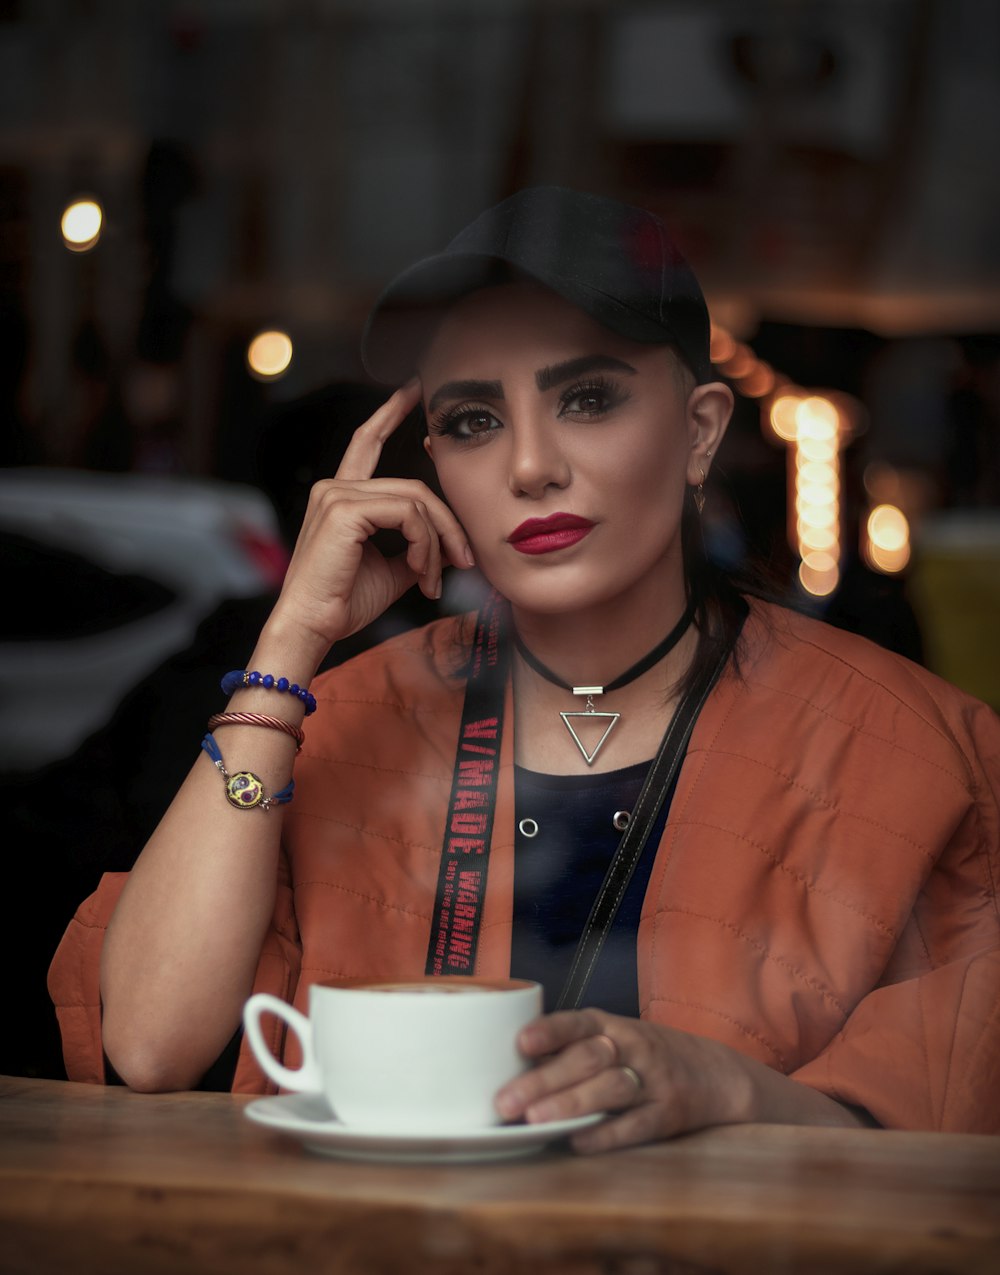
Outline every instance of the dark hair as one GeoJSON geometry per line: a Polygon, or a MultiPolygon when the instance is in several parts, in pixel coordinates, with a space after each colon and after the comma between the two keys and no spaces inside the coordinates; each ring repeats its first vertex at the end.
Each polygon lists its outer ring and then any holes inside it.
{"type": "Polygon", "coordinates": [[[755,588],[740,588],[741,583],[749,586],[749,581],[738,581],[711,560],[705,545],[700,515],[695,506],[692,493],[687,493],[683,504],[681,528],[683,567],[688,597],[694,608],[694,623],[698,630],[699,638],[693,659],[675,688],[683,696],[703,673],[714,667],[724,650],[730,650],[732,667],[739,673],[739,637],[746,614],[743,592],[758,592],[755,588]]]}

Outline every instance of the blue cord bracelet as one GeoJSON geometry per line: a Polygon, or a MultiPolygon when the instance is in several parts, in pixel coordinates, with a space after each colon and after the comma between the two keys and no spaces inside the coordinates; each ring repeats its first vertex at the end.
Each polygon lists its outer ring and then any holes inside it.
{"type": "Polygon", "coordinates": [[[231,775],[226,768],[216,741],[211,733],[206,733],[200,745],[209,756],[224,778],[226,798],[233,807],[240,810],[260,809],[267,811],[272,805],[288,803],[292,800],[295,784],[293,780],[278,792],[270,796],[265,795],[262,780],[252,772],[238,772],[231,775]]]}
{"type": "Polygon", "coordinates": [[[271,674],[262,674],[258,671],[234,670],[225,675],[221,682],[221,688],[226,695],[231,695],[238,689],[253,687],[260,689],[276,691],[289,694],[302,702],[305,708],[305,714],[309,715],[316,710],[317,704],[315,697],[307,689],[296,684],[283,677],[276,678],[271,674]]]}

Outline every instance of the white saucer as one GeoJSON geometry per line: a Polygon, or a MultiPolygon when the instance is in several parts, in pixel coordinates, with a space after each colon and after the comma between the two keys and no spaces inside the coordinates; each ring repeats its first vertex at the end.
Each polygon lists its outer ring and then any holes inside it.
{"type": "Polygon", "coordinates": [[[288,1094],[254,1100],[245,1109],[246,1116],[257,1124],[294,1136],[309,1150],[326,1155],[373,1161],[418,1161],[453,1162],[490,1161],[519,1157],[539,1151],[545,1146],[602,1120],[605,1115],[598,1113],[569,1120],[540,1124],[515,1124],[437,1135],[396,1133],[350,1129],[333,1117],[325,1100],[321,1096],[306,1094],[288,1094]]]}

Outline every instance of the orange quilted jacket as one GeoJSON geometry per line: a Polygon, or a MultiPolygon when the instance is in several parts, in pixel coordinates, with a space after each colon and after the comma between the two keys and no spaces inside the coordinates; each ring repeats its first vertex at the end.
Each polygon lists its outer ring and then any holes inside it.
{"type": "MultiPolygon", "coordinates": [[[[886,1127],[1000,1132],[1000,717],[924,670],[862,639],[772,606],[755,602],[745,628],[741,672],[726,671],[696,723],[648,887],[637,941],[641,1015],[650,1020],[715,1038],[841,1101],[862,1106],[886,1127]]],[[[423,972],[464,687],[459,670],[469,626],[463,619],[448,619],[391,640],[315,680],[318,707],[297,764],[295,799],[284,815],[284,861],[274,920],[262,952],[254,990],[270,990],[304,1008],[310,982],[338,976],[409,976],[423,972]]],[[[108,875],[72,921],[50,967],[49,984],[60,1022],[70,1078],[102,1081],[97,964],[105,925],[124,877],[108,875]]],[[[509,964],[513,862],[513,729],[505,730],[478,971],[502,976],[509,964]]],[[[244,1044],[234,1089],[271,1092],[244,1044]]]]}

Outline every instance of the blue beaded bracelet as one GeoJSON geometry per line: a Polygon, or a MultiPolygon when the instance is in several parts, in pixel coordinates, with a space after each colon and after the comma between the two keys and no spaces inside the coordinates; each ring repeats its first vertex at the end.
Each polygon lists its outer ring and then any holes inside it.
{"type": "Polygon", "coordinates": [[[276,678],[270,674],[262,674],[257,671],[234,670],[224,676],[220,685],[225,694],[231,695],[238,689],[250,687],[287,693],[299,699],[305,707],[305,714],[309,715],[315,711],[317,706],[316,699],[307,688],[301,687],[283,677],[276,678]]]}
{"type": "Polygon", "coordinates": [[[272,796],[265,795],[262,782],[254,772],[238,772],[232,775],[226,768],[216,741],[211,733],[206,733],[200,746],[210,757],[225,781],[225,797],[232,806],[240,810],[260,809],[267,811],[272,805],[289,803],[292,799],[295,785],[294,780],[272,796]]]}

